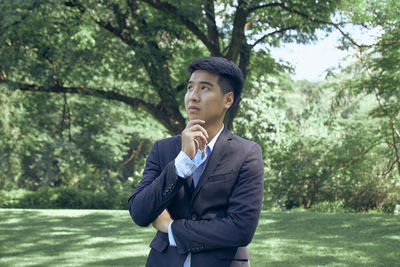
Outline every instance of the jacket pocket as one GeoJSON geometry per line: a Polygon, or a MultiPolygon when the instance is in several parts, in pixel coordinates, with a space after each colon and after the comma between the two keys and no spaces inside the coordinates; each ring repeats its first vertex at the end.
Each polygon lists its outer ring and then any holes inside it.
{"type": "Polygon", "coordinates": [[[214,175],[208,177],[208,181],[211,182],[223,180],[234,178],[234,174],[232,170],[230,171],[222,174],[218,174],[214,175]]]}

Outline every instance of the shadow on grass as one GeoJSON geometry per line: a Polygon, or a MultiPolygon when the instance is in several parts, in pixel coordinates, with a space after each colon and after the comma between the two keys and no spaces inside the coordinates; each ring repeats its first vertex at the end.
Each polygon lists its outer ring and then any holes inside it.
{"type": "Polygon", "coordinates": [[[0,245],[0,265],[13,266],[24,266],[27,262],[41,266],[59,265],[82,266],[144,266],[149,248],[147,248],[155,231],[150,228],[137,228],[131,220],[127,211],[101,211],[57,210],[56,215],[50,210],[0,210],[1,223],[0,230],[0,243],[5,245],[0,245]]]}
{"type": "Polygon", "coordinates": [[[254,266],[308,266],[323,265],[346,266],[399,266],[400,252],[400,217],[387,215],[351,214],[333,214],[294,212],[271,213],[264,212],[255,236],[250,246],[250,250],[254,266]]]}
{"type": "MultiPolygon", "coordinates": [[[[155,233],[155,229],[137,227],[132,221],[127,211],[65,210],[16,210],[0,209],[0,266],[144,266],[149,249],[149,244],[155,233]]],[[[251,265],[256,267],[264,266],[399,266],[400,250],[400,216],[353,214],[337,214],[281,212],[263,212],[255,237],[249,247],[251,255],[251,265]]]]}

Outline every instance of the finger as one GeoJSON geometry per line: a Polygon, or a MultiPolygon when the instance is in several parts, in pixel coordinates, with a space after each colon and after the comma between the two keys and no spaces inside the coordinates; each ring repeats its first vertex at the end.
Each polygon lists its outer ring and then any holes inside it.
{"type": "Polygon", "coordinates": [[[189,128],[193,126],[193,125],[200,124],[204,124],[205,122],[204,120],[196,119],[194,120],[190,120],[186,126],[186,128],[189,128]]]}
{"type": "Polygon", "coordinates": [[[194,139],[195,146],[195,150],[196,152],[199,148],[200,150],[200,145],[198,140],[196,139],[194,139]]]}
{"type": "Polygon", "coordinates": [[[202,131],[197,131],[189,133],[192,139],[194,140],[198,139],[197,140],[201,142],[201,143],[206,145],[208,143],[207,138],[202,131]]]}
{"type": "Polygon", "coordinates": [[[200,151],[201,150],[204,150],[205,146],[206,148],[206,143],[203,142],[205,141],[203,141],[197,137],[196,138],[195,140],[198,142],[199,146],[200,151]]]}
{"type": "Polygon", "coordinates": [[[196,126],[193,126],[192,128],[184,130],[182,133],[182,136],[185,136],[190,138],[191,139],[198,137],[204,138],[205,142],[208,143],[208,136],[207,132],[204,128],[200,128],[196,126]]]}
{"type": "Polygon", "coordinates": [[[194,125],[187,129],[189,132],[200,131],[202,132],[204,136],[208,139],[209,137],[207,131],[201,126],[197,124],[198,125],[194,125]]]}

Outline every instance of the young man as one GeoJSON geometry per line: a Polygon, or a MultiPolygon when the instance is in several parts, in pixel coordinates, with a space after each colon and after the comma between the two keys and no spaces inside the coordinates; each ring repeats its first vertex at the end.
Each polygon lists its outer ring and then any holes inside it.
{"type": "Polygon", "coordinates": [[[146,266],[155,267],[165,266],[178,267],[200,267],[249,266],[249,254],[246,246],[251,242],[259,219],[263,193],[263,162],[260,145],[230,133],[222,123],[228,109],[238,102],[243,85],[243,77],[241,71],[234,63],[220,57],[206,57],[193,62],[189,67],[190,76],[185,97],[185,105],[189,120],[182,134],[156,142],[147,159],[143,177],[129,200],[129,211],[135,223],[141,226],[148,226],[151,222],[158,231],[150,245],[151,249],[146,266]]]}

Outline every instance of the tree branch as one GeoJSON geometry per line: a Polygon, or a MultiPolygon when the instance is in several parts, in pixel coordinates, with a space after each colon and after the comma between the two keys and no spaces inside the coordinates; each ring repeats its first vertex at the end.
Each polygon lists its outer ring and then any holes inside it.
{"type": "Polygon", "coordinates": [[[349,167],[356,162],[366,155],[370,150],[380,144],[377,142],[373,144],[370,147],[366,148],[362,151],[361,151],[359,155],[354,158],[351,159],[343,164],[340,165],[340,170],[344,170],[344,169],[349,167]]]}
{"type": "Polygon", "coordinates": [[[269,4],[265,4],[258,6],[250,7],[248,10],[249,14],[250,13],[254,12],[260,9],[271,7],[281,6],[280,5],[282,4],[280,3],[267,3],[269,4]]]}
{"type": "Polygon", "coordinates": [[[234,62],[237,60],[242,44],[245,39],[245,27],[248,14],[248,9],[246,1],[238,1],[238,5],[235,14],[233,25],[231,40],[228,52],[227,51],[226,58],[227,58],[234,62]]]}
{"type": "Polygon", "coordinates": [[[205,0],[205,10],[207,29],[207,34],[208,40],[213,46],[218,54],[211,54],[214,56],[220,56],[219,35],[218,29],[216,25],[215,16],[214,1],[212,0],[205,0]]]}
{"type": "Polygon", "coordinates": [[[342,25],[338,23],[334,23],[330,21],[326,21],[318,19],[316,19],[307,14],[301,12],[297,10],[286,7],[284,4],[279,5],[284,9],[288,11],[296,14],[309,19],[311,21],[317,23],[324,24],[332,26],[336,29],[342,34],[344,38],[348,40],[355,46],[360,49],[365,46],[363,46],[359,44],[353,39],[351,38],[349,34],[345,33],[340,27],[342,25]]]}
{"type": "Polygon", "coordinates": [[[297,24],[296,26],[292,26],[284,28],[282,28],[278,30],[271,32],[267,34],[266,34],[256,41],[254,44],[253,44],[249,46],[253,47],[260,43],[261,42],[262,42],[268,37],[278,33],[282,33],[289,30],[293,30],[298,28],[297,24]]]}
{"type": "Polygon", "coordinates": [[[389,162],[387,169],[384,173],[383,171],[383,176],[385,176],[389,174],[393,169],[394,165],[398,162],[397,159],[392,162],[391,163],[389,162]]]}
{"type": "Polygon", "coordinates": [[[131,14],[134,15],[138,9],[137,1],[135,0],[126,0],[127,5],[130,9],[131,14]]]}
{"type": "Polygon", "coordinates": [[[366,46],[358,44],[354,39],[350,37],[350,35],[344,32],[341,28],[341,23],[334,23],[330,21],[328,21],[317,19],[307,14],[295,9],[291,8],[287,6],[283,3],[268,3],[270,4],[266,4],[250,8],[248,12],[253,12],[259,9],[271,7],[279,7],[291,13],[293,13],[305,18],[306,18],[312,22],[316,23],[329,25],[333,27],[339,31],[345,39],[349,40],[348,41],[359,49],[366,47],[368,46],[366,46]]]}
{"type": "Polygon", "coordinates": [[[141,151],[143,143],[143,141],[141,141],[137,147],[137,148],[133,150],[133,148],[131,154],[122,164],[122,165],[126,165],[127,164],[141,151]]]}
{"type": "Polygon", "coordinates": [[[120,30],[126,29],[127,28],[126,19],[127,21],[127,16],[123,13],[118,4],[115,3],[110,6],[111,7],[113,11],[116,16],[117,22],[120,30]]]}
{"type": "Polygon", "coordinates": [[[218,48],[208,39],[207,35],[202,32],[196,25],[194,22],[185,17],[179,13],[177,8],[170,4],[166,2],[162,2],[159,0],[143,0],[143,2],[145,2],[155,8],[162,11],[172,15],[174,17],[179,19],[194,35],[198,37],[201,41],[213,55],[220,55],[220,52],[218,48]]]}
{"type": "Polygon", "coordinates": [[[74,87],[65,87],[61,85],[56,84],[51,86],[46,85],[42,86],[34,84],[20,83],[6,79],[0,79],[0,83],[4,83],[11,87],[16,88],[23,91],[40,92],[53,93],[66,93],[77,94],[87,96],[92,96],[105,99],[111,100],[115,100],[126,103],[132,107],[136,107],[141,108],[154,115],[159,111],[156,106],[152,104],[146,102],[140,99],[130,97],[110,91],[105,91],[97,89],[85,87],[86,86],[74,87]]]}
{"type": "MultiPolygon", "coordinates": [[[[400,137],[400,133],[396,126],[396,122],[395,117],[388,113],[386,109],[382,100],[379,88],[376,86],[374,89],[375,96],[382,112],[386,117],[388,117],[391,127],[392,135],[392,141],[393,143],[389,145],[394,151],[396,157],[396,161],[399,175],[400,175],[400,152],[398,148],[398,143],[397,138],[400,137]]],[[[374,79],[376,78],[372,71],[369,67],[368,64],[361,59],[361,63],[365,66],[368,74],[374,79]]]]}
{"type": "Polygon", "coordinates": [[[390,118],[391,125],[392,131],[392,140],[394,149],[398,167],[398,172],[400,176],[400,153],[398,147],[396,135],[399,135],[399,133],[396,127],[395,128],[395,123],[394,119],[390,118]]]}
{"type": "Polygon", "coordinates": [[[46,85],[42,86],[34,84],[20,83],[6,79],[3,73],[0,77],[0,82],[7,85],[12,88],[16,88],[23,91],[54,93],[64,93],[77,94],[85,96],[91,96],[110,100],[114,100],[125,103],[134,108],[140,108],[146,111],[167,128],[168,131],[172,134],[178,134],[185,128],[185,120],[181,115],[178,108],[169,105],[170,103],[162,102],[156,105],[148,103],[140,99],[130,97],[111,91],[105,91],[97,89],[85,87],[86,86],[74,87],[66,87],[59,85],[46,85]]]}
{"type": "MultiPolygon", "coordinates": [[[[93,21],[97,24],[102,28],[108,31],[114,35],[118,37],[125,43],[129,45],[131,44],[135,44],[135,42],[129,35],[124,32],[124,29],[126,29],[126,15],[122,11],[118,4],[109,4],[106,6],[112,10],[116,17],[118,25],[118,28],[112,25],[110,21],[100,20],[95,19],[97,18],[92,17],[93,21]]],[[[65,1],[65,5],[69,7],[77,7],[82,14],[87,11],[86,7],[81,3],[76,0],[65,1]]],[[[87,13],[90,14],[90,12],[87,13]]]]}
{"type": "Polygon", "coordinates": [[[95,20],[94,18],[95,23],[99,25],[99,26],[113,34],[118,37],[125,43],[129,45],[133,45],[132,44],[136,45],[136,43],[129,35],[124,32],[122,28],[117,28],[112,25],[109,21],[99,20],[95,20]]]}

